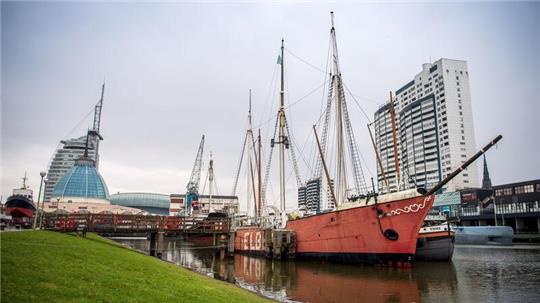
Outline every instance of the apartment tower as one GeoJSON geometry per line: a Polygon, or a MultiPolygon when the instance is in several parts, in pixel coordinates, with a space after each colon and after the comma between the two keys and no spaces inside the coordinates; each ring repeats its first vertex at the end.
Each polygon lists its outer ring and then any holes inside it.
{"type": "MultiPolygon", "coordinates": [[[[421,186],[429,189],[463,163],[475,153],[476,146],[472,113],[468,70],[466,61],[443,58],[432,63],[423,64],[422,71],[395,92],[392,105],[387,103],[375,112],[374,123],[376,145],[381,161],[377,163],[378,187],[380,191],[385,192],[421,186]],[[394,155],[394,138],[392,124],[392,116],[396,125],[397,164],[394,155]]],[[[454,191],[465,188],[478,187],[477,165],[473,164],[449,183],[443,190],[454,191]]]]}

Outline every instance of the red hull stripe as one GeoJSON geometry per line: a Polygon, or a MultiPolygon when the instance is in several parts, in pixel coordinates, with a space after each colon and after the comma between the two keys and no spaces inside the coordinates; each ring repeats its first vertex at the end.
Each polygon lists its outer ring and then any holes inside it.
{"type": "Polygon", "coordinates": [[[15,217],[15,216],[22,217],[33,217],[33,215],[34,211],[32,209],[16,207],[6,208],[6,213],[11,215],[15,217]]]}

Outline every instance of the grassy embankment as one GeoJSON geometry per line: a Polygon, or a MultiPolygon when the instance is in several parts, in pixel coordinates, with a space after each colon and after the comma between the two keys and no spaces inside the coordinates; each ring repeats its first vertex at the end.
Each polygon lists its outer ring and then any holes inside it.
{"type": "Polygon", "coordinates": [[[266,300],[231,284],[206,277],[160,260],[122,247],[112,241],[89,233],[86,239],[72,235],[43,231],[29,231],[27,232],[5,232],[0,234],[1,256],[1,302],[213,302],[269,302],[266,300]]]}

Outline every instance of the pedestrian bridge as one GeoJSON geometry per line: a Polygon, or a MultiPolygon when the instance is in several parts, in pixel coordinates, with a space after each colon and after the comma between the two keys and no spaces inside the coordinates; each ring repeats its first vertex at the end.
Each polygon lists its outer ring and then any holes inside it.
{"type": "Polygon", "coordinates": [[[190,217],[162,216],[128,215],[116,214],[43,214],[43,229],[65,232],[93,232],[107,234],[127,234],[164,232],[166,234],[225,234],[229,232],[230,226],[228,218],[207,218],[203,219],[190,217]]]}

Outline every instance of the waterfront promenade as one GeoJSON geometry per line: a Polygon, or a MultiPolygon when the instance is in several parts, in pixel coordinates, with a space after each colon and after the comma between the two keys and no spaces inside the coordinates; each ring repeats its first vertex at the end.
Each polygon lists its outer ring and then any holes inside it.
{"type": "Polygon", "coordinates": [[[121,246],[110,240],[90,233],[85,239],[74,235],[45,231],[0,232],[1,242],[1,302],[267,302],[269,301],[229,283],[219,281],[121,246]]]}

